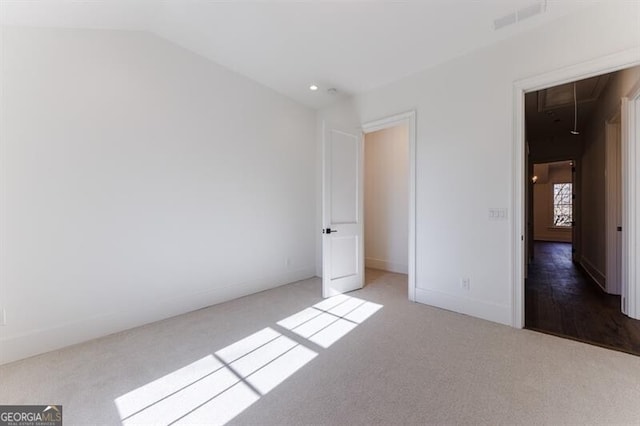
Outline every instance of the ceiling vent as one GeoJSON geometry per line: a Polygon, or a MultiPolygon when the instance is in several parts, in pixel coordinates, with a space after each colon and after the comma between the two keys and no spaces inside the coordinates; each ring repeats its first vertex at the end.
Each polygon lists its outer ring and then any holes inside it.
{"type": "Polygon", "coordinates": [[[515,23],[517,22],[517,14],[518,13],[514,12],[494,20],[494,29],[497,30],[505,27],[515,23]]]}
{"type": "Polygon", "coordinates": [[[511,25],[522,21],[545,12],[547,4],[546,1],[535,3],[525,7],[501,17],[494,20],[494,30],[498,30],[511,25]]]}

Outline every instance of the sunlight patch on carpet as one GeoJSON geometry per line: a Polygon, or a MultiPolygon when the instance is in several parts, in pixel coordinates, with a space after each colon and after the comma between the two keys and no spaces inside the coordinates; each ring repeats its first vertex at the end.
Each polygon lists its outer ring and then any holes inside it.
{"type": "MultiPolygon", "coordinates": [[[[170,425],[177,424],[225,424],[272,390],[316,357],[317,352],[271,328],[267,327],[228,346],[123,395],[114,400],[123,425],[156,424],[170,425]]],[[[381,305],[344,295],[339,295],[322,301],[278,322],[277,325],[323,348],[328,348],[380,309],[381,305]]]]}
{"type": "Polygon", "coordinates": [[[380,309],[382,305],[349,296],[343,294],[324,300],[313,306],[297,313],[278,322],[277,324],[326,349],[344,336],[380,309]]]}

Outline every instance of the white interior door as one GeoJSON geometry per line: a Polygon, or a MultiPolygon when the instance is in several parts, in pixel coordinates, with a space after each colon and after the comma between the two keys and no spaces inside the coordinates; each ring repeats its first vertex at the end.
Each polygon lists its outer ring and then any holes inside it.
{"type": "Polygon", "coordinates": [[[363,198],[363,138],[361,129],[345,130],[325,123],[323,127],[323,239],[322,249],[323,265],[323,298],[362,288],[364,283],[363,198]]]}

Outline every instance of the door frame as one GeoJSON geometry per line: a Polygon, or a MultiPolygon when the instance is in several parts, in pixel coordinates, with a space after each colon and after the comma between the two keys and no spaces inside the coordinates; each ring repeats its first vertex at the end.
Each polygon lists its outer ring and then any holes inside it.
{"type": "MultiPolygon", "coordinates": [[[[512,245],[510,266],[512,281],[510,288],[512,305],[512,327],[523,328],[524,324],[525,244],[525,205],[524,200],[526,180],[525,123],[525,105],[524,98],[526,93],[640,65],[640,50],[635,48],[520,80],[513,82],[513,134],[511,182],[513,220],[511,230],[511,239],[512,245]]],[[[637,217],[639,210],[637,204],[640,199],[637,195],[636,181],[640,179],[635,162],[640,155],[640,149],[635,149],[640,141],[635,133],[637,117],[640,113],[640,88],[635,87],[636,92],[630,94],[631,102],[622,101],[623,113],[623,122],[622,155],[629,154],[623,165],[623,247],[622,251],[623,267],[622,281],[628,283],[628,315],[635,318],[640,316],[637,310],[636,295],[638,264],[640,260],[625,263],[625,259],[637,259],[640,240],[637,217]]]]}
{"type": "Polygon", "coordinates": [[[622,254],[622,278],[621,282],[622,292],[622,309],[625,314],[633,318],[640,319],[640,284],[638,283],[640,270],[640,223],[638,217],[640,213],[640,168],[638,164],[640,160],[640,112],[640,80],[621,101],[621,150],[622,172],[622,254]]]}
{"type": "Polygon", "coordinates": [[[408,187],[409,191],[408,222],[408,297],[410,301],[415,301],[416,277],[416,111],[412,110],[406,112],[367,122],[362,124],[363,133],[366,134],[385,129],[401,125],[406,125],[408,129],[409,157],[408,159],[409,175],[408,187]]]}

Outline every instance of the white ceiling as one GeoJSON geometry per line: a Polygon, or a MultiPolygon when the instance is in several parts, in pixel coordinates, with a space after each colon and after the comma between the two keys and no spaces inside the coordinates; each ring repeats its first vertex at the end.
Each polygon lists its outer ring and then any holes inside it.
{"type": "Polygon", "coordinates": [[[0,25],[143,30],[152,32],[265,85],[303,104],[316,108],[328,105],[339,96],[327,94],[326,89],[334,86],[342,96],[363,92],[382,86],[460,55],[514,35],[591,5],[595,1],[577,0],[548,0],[544,13],[496,31],[493,27],[493,20],[537,2],[532,0],[332,1],[290,1],[124,0],[85,0],[81,1],[39,0],[0,0],[0,25]],[[320,86],[319,92],[311,92],[308,88],[312,82],[320,86]]]}

